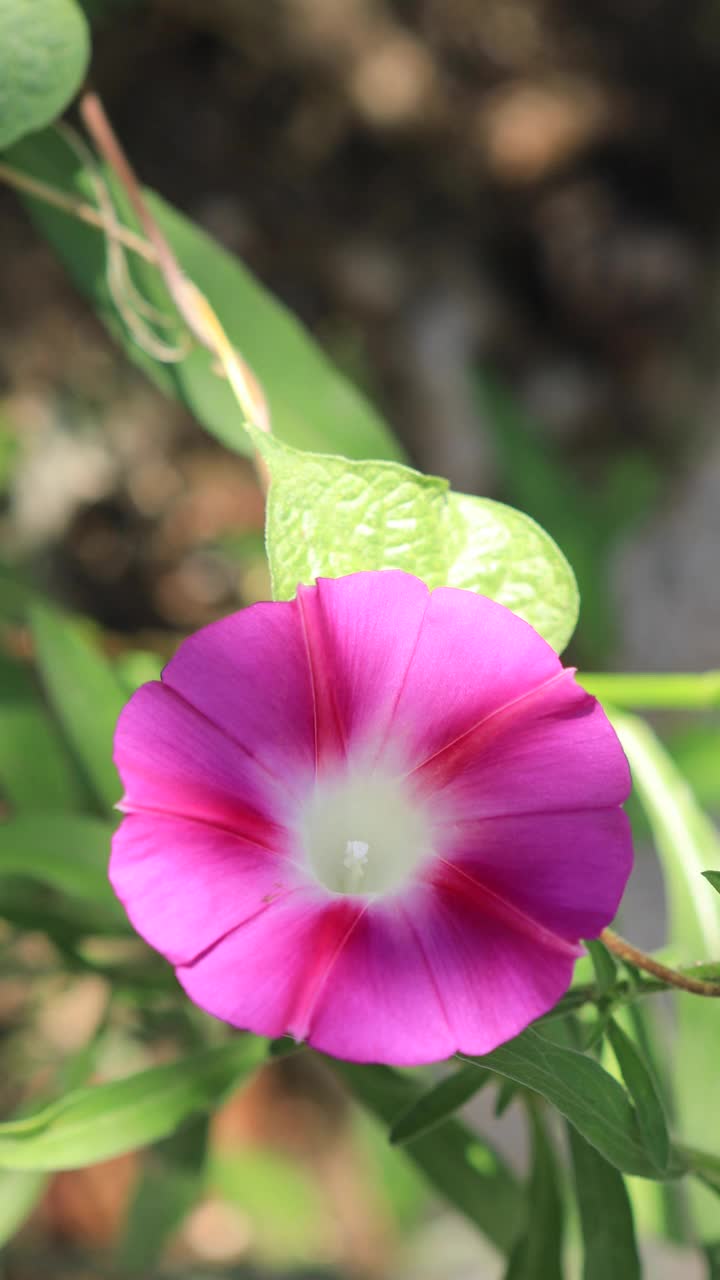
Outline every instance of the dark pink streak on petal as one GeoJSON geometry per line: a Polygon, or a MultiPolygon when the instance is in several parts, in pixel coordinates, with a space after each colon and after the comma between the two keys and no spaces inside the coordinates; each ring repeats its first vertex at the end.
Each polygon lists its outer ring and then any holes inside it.
{"type": "Polygon", "coordinates": [[[298,601],[304,624],[315,697],[318,761],[321,765],[344,757],[349,748],[375,747],[388,734],[418,640],[428,600],[428,589],[420,580],[399,571],[385,570],[352,575],[339,579],[319,579],[315,588],[298,588],[298,601]]]}
{"type": "Polygon", "coordinates": [[[288,808],[288,794],[282,777],[274,777],[262,763],[166,685],[156,681],[139,688],[122,712],[116,732],[114,758],[126,791],[121,806],[125,812],[149,811],[193,818],[226,828],[269,847],[284,849],[288,840],[281,822],[288,808]]]}
{"type": "Polygon", "coordinates": [[[531,1022],[554,1006],[570,985],[575,956],[543,944],[539,939],[506,924],[504,920],[479,911],[478,906],[458,893],[433,893],[422,921],[415,917],[417,927],[422,930],[424,951],[442,996],[456,1051],[477,1054],[486,1053],[517,1034],[531,1022]]]}
{"type": "Polygon", "coordinates": [[[466,868],[438,859],[429,870],[428,881],[437,893],[460,899],[466,906],[477,910],[479,926],[489,917],[526,936],[544,948],[574,959],[582,953],[582,948],[548,928],[528,914],[512,901],[484,884],[466,868]]]}
{"type": "Polygon", "coordinates": [[[356,898],[337,898],[330,901],[318,917],[315,927],[311,954],[301,958],[298,967],[298,981],[288,1019],[287,1031],[298,1041],[308,1039],[316,1006],[331,975],[334,966],[367,908],[367,904],[356,898]]]}
{"type": "Polygon", "coordinates": [[[438,985],[429,969],[416,930],[410,921],[414,908],[390,901],[372,903],[346,938],[316,1002],[308,1037],[311,1045],[333,1055],[355,1061],[413,1065],[450,1057],[456,1045],[445,1015],[438,985]]]}
{"type": "Polygon", "coordinates": [[[596,937],[613,919],[633,865],[632,839],[629,822],[622,809],[608,809],[523,815],[459,823],[444,832],[444,857],[554,932],[571,940],[596,937]]]}
{"type": "Polygon", "coordinates": [[[231,833],[187,819],[145,814],[126,817],[113,839],[109,879],[139,934],[174,964],[189,963],[228,932],[298,887],[302,882],[301,872],[287,859],[274,855],[231,833]]]}
{"type": "Polygon", "coordinates": [[[628,766],[616,735],[599,704],[578,685],[570,673],[548,683],[535,695],[506,709],[428,761],[412,776],[414,784],[441,797],[453,819],[458,821],[533,812],[538,813],[609,807],[621,804],[628,796],[631,784],[628,766]]]}
{"type": "Polygon", "coordinates": [[[179,981],[192,1000],[209,1013],[235,1026],[272,1037],[289,1033],[302,996],[304,976],[313,959],[317,937],[322,935],[324,914],[327,908],[327,896],[308,886],[292,892],[220,939],[217,944],[191,964],[181,966],[176,970],[179,981]]]}

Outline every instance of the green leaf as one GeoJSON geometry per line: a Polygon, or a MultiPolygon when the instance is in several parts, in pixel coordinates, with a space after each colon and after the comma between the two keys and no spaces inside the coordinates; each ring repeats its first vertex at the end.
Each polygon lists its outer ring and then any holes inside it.
{"type": "Polygon", "coordinates": [[[175,1132],[192,1114],[212,1109],[229,1089],[235,1086],[259,1066],[266,1053],[266,1042],[254,1037],[239,1037],[224,1045],[208,1050],[168,1066],[155,1067],[124,1079],[81,1089],[71,1093],[32,1116],[0,1125],[0,1169],[55,1170],[83,1167],[155,1142],[175,1132]]]}
{"type": "MultiPolygon", "coordinates": [[[[627,755],[633,775],[635,789],[647,815],[664,874],[669,916],[669,933],[673,946],[673,964],[688,964],[720,956],[720,898],[708,892],[701,873],[707,867],[720,866],[720,839],[716,828],[698,804],[692,790],[648,724],[637,717],[613,711],[610,717],[627,755]]],[[[676,998],[676,1032],[672,1043],[675,1116],[678,1130],[687,1142],[720,1147],[720,1112],[706,1104],[717,1085],[717,1039],[718,1017],[716,1002],[679,994],[676,998]]],[[[717,1204],[704,1188],[692,1188],[691,1203],[696,1226],[703,1237],[712,1236],[717,1228],[717,1204]]]]}
{"type": "Polygon", "coordinates": [[[563,1201],[557,1159],[537,1106],[531,1104],[529,1108],[532,1128],[532,1166],[528,1192],[529,1218],[527,1232],[516,1247],[504,1280],[562,1280],[563,1201]]]}
{"type": "Polygon", "coordinates": [[[468,1060],[497,1072],[538,1093],[554,1106],[607,1160],[624,1171],[647,1177],[658,1177],[658,1172],[641,1135],[636,1114],[624,1089],[598,1062],[574,1050],[554,1043],[536,1031],[530,1029],[488,1054],[468,1060]]]}
{"type": "Polygon", "coordinates": [[[572,571],[554,542],[525,515],[490,500],[449,493],[447,481],[389,462],[353,462],[341,457],[302,454],[249,427],[253,441],[268,463],[272,478],[267,506],[266,537],[275,599],[292,599],[300,582],[309,585],[319,576],[337,577],[362,570],[397,568],[417,575],[431,587],[446,585],[477,591],[512,609],[537,629],[558,650],[563,648],[574,629],[579,601],[572,571]]]}
{"type": "Polygon", "coordinates": [[[22,875],[36,879],[70,895],[94,902],[99,901],[111,908],[119,906],[109,886],[107,868],[113,826],[106,821],[83,814],[24,813],[0,825],[0,875],[22,875]]]}
{"type": "Polygon", "coordinates": [[[33,1210],[44,1192],[47,1181],[47,1176],[43,1172],[25,1171],[0,1171],[0,1246],[6,1244],[20,1228],[33,1210]]]}
{"type": "Polygon", "coordinates": [[[664,1108],[654,1079],[650,1069],[634,1043],[615,1020],[610,1019],[607,1028],[607,1034],[625,1083],[635,1106],[639,1130],[647,1149],[661,1174],[667,1169],[670,1157],[670,1142],[664,1108]]]}
{"type": "Polygon", "coordinates": [[[707,1280],[720,1280],[720,1240],[716,1240],[711,1243],[708,1243],[703,1250],[707,1266],[707,1280]]]}
{"type": "MultiPolygon", "coordinates": [[[[436,1191],[472,1222],[503,1252],[509,1252],[523,1227],[525,1206],[521,1190],[512,1172],[493,1148],[456,1119],[447,1119],[430,1133],[419,1136],[401,1149],[413,1161],[436,1191]]],[[[346,1084],[355,1097],[390,1128],[398,1115],[406,1111],[419,1096],[418,1088],[410,1078],[388,1067],[364,1065],[328,1060],[330,1065],[346,1084]]]]}
{"type": "Polygon", "coordinates": [[[606,995],[614,986],[617,973],[617,966],[612,955],[600,940],[586,940],[584,944],[591,958],[597,986],[600,996],[606,995]]]}
{"type": "Polygon", "coordinates": [[[131,1202],[117,1256],[117,1267],[122,1274],[141,1276],[151,1273],[160,1259],[167,1241],[201,1194],[205,1170],[208,1127],[207,1117],[203,1116],[152,1149],[148,1156],[131,1202]]]}
{"type": "Polygon", "coordinates": [[[493,1078],[489,1072],[483,1077],[479,1075],[474,1064],[462,1068],[441,1080],[426,1091],[401,1114],[390,1129],[389,1139],[391,1143],[399,1145],[409,1142],[428,1132],[447,1119],[468,1101],[493,1078]]]}
{"type": "Polygon", "coordinates": [[[127,699],[125,691],[109,664],[89,640],[80,626],[47,605],[36,604],[31,611],[31,621],[38,665],[52,706],[102,810],[112,809],[120,796],[120,784],[112,759],[112,746],[115,727],[120,712],[127,699]]]}
{"type": "Polygon", "coordinates": [[[610,1276],[620,1280],[640,1280],[641,1272],[635,1237],[632,1211],[623,1177],[570,1125],[568,1129],[574,1178],[582,1230],[584,1253],[583,1280],[607,1280],[610,1276]]]}
{"type": "Polygon", "coordinates": [[[708,881],[716,891],[720,893],[720,871],[703,871],[702,874],[708,881]]]}
{"type": "Polygon", "coordinates": [[[559,652],[563,651],[575,630],[579,609],[579,596],[574,574],[564,555],[548,533],[524,513],[502,503],[463,494],[450,493],[448,501],[447,525],[451,534],[448,570],[442,580],[447,585],[470,589],[498,601],[526,620],[559,652]]]}
{"type": "Polygon", "coordinates": [[[0,656],[0,790],[10,807],[17,811],[40,808],[73,810],[81,807],[86,800],[85,792],[65,745],[41,702],[39,689],[35,688],[26,667],[0,656]]]}
{"type": "Polygon", "coordinates": [[[89,56],[89,34],[86,21],[75,0],[0,0],[0,148],[4,148],[27,134],[43,128],[60,114],[79,88],[85,74],[89,56]]]}
{"type": "MultiPolygon", "coordinates": [[[[274,431],[278,437],[302,448],[344,452],[353,457],[398,458],[403,453],[373,407],[334,367],[290,312],[260,285],[242,263],[159,197],[146,192],[149,205],[188,276],[211,302],[230,340],[253,369],[268,398],[274,431]]],[[[250,452],[240,412],[227,382],[214,371],[212,355],[196,344],[179,363],[162,363],[139,346],[111,300],[107,279],[106,248],[98,231],[41,201],[25,198],[34,221],[53,246],[81,291],[92,301],[102,319],[128,354],[166,393],[179,399],[204,427],[234,451],[250,452]]],[[[7,156],[8,163],[33,177],[96,204],[93,181],[80,159],[54,129],[19,142],[7,156]]],[[[155,267],[134,258],[132,276],[147,297],[169,317],[175,313],[155,267]]],[[[176,342],[181,332],[177,328],[169,340],[176,342]]]]}

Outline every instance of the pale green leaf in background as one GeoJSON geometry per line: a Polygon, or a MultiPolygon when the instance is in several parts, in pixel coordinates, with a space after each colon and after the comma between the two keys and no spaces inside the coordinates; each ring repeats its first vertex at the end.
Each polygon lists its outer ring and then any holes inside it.
{"type": "Polygon", "coordinates": [[[75,0],[0,0],[0,149],[45,126],[62,112],[81,85],[89,58],[89,33],[84,15],[75,0]]]}
{"type": "Polygon", "coordinates": [[[0,655],[0,794],[11,810],[18,811],[41,808],[73,810],[81,808],[87,803],[87,794],[59,733],[42,702],[39,689],[34,685],[27,666],[0,655]]]}
{"type": "Polygon", "coordinates": [[[47,1180],[46,1173],[31,1171],[16,1171],[2,1170],[0,1174],[0,1247],[8,1242],[20,1228],[33,1210],[44,1192],[47,1180]]]}
{"type": "Polygon", "coordinates": [[[191,1115],[214,1108],[228,1091],[255,1070],[266,1056],[266,1041],[246,1035],[168,1066],[155,1067],[124,1079],[76,1090],[32,1116],[0,1125],[0,1169],[55,1170],[83,1167],[155,1142],[175,1132],[191,1115]]]}
{"type": "MultiPolygon", "coordinates": [[[[707,868],[720,865],[720,835],[694,797],[692,790],[649,725],[638,717],[613,711],[610,715],[629,760],[637,793],[647,815],[664,874],[669,914],[669,932],[675,962],[717,961],[720,956],[720,898],[709,891],[701,873],[707,868]]],[[[720,1109],[707,1103],[717,1089],[720,1038],[717,1001],[679,994],[676,998],[677,1027],[672,1050],[677,1069],[674,1073],[674,1100],[678,1130],[684,1140],[709,1148],[720,1146],[720,1109]]],[[[703,1236],[711,1238],[717,1231],[717,1203],[704,1188],[693,1188],[691,1199],[694,1215],[703,1236]]]]}
{"type": "Polygon", "coordinates": [[[720,893],[720,871],[710,870],[702,873],[704,877],[716,891],[720,893]]]}
{"type": "Polygon", "coordinates": [[[112,745],[117,718],[127,698],[126,692],[110,665],[79,624],[48,605],[35,604],[30,616],[38,666],[52,707],[101,809],[110,811],[121,797],[121,787],[112,759],[112,745]]]}
{"type": "Polygon", "coordinates": [[[113,825],[92,815],[28,811],[0,824],[0,875],[17,875],[28,876],[65,893],[93,902],[98,901],[123,913],[108,884],[107,869],[113,825]]]}

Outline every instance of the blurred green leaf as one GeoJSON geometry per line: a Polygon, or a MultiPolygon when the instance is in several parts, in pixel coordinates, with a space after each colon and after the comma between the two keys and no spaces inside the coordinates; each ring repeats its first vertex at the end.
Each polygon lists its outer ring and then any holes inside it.
{"type": "Polygon", "coordinates": [[[77,1090],[31,1116],[0,1125],[0,1169],[53,1170],[82,1167],[155,1142],[175,1132],[192,1114],[214,1108],[225,1094],[259,1066],[266,1053],[266,1043],[258,1038],[246,1036],[167,1066],[155,1067],[124,1079],[77,1090]]]}
{"type": "Polygon", "coordinates": [[[562,1251],[564,1210],[559,1167],[556,1156],[537,1105],[529,1104],[532,1135],[532,1164],[528,1194],[529,1216],[527,1231],[516,1247],[504,1280],[563,1280],[562,1251]]]}
{"type": "Polygon", "coordinates": [[[597,1150],[583,1139],[574,1127],[568,1126],[575,1187],[580,1214],[584,1252],[583,1280],[640,1280],[641,1272],[635,1237],[632,1211],[624,1181],[620,1173],[600,1155],[597,1150]]]}
{"type": "Polygon", "coordinates": [[[0,148],[4,148],[26,135],[44,127],[60,114],[81,85],[89,58],[89,34],[86,21],[75,0],[0,0],[0,148]]]}
{"type": "Polygon", "coordinates": [[[508,387],[503,386],[495,376],[481,370],[477,382],[483,420],[493,432],[494,444],[502,467],[503,497],[539,522],[556,541],[574,568],[583,604],[581,626],[575,641],[584,663],[603,663],[613,645],[615,610],[609,594],[608,559],[617,540],[650,509],[658,490],[657,465],[649,455],[624,449],[620,455],[610,460],[601,475],[594,471],[591,484],[567,461],[560,448],[542,437],[546,434],[508,387]]]}
{"type": "Polygon", "coordinates": [[[720,893],[720,871],[704,871],[702,874],[715,890],[720,893]]]}
{"type": "Polygon", "coordinates": [[[275,598],[292,599],[299,583],[310,584],[319,576],[337,577],[361,570],[395,568],[416,574],[431,587],[446,585],[477,591],[509,607],[534,626],[555,649],[562,649],[574,629],[579,599],[571,568],[550,538],[525,515],[493,501],[449,493],[446,480],[421,474],[399,464],[384,462],[352,462],[344,458],[300,453],[250,427],[255,445],[267,461],[272,477],[267,508],[266,536],[275,598]]]}
{"type": "Polygon", "coordinates": [[[127,650],[115,661],[115,670],[128,698],[133,694],[143,683],[160,680],[163,666],[163,661],[157,653],[140,650],[127,650]]]}
{"type": "Polygon", "coordinates": [[[591,958],[598,991],[601,996],[606,995],[613,987],[616,981],[617,967],[614,958],[601,941],[587,939],[584,944],[591,958]]]}
{"type": "Polygon", "coordinates": [[[129,1208],[121,1241],[117,1251],[117,1267],[122,1274],[141,1276],[149,1274],[160,1260],[166,1243],[199,1197],[203,1188],[207,1148],[208,1122],[204,1116],[192,1122],[178,1133],[158,1144],[149,1152],[129,1208]]]}
{"type": "Polygon", "coordinates": [[[263,1258],[283,1263],[306,1262],[317,1257],[325,1244],[327,1204],[310,1168],[281,1151],[256,1149],[211,1152],[207,1181],[210,1192],[239,1210],[244,1221],[250,1221],[254,1247],[263,1258]]]}
{"type": "Polygon", "coordinates": [[[708,1243],[703,1250],[707,1266],[707,1280],[720,1280],[720,1240],[716,1240],[711,1243],[708,1243]]]}
{"type": "MultiPolygon", "coordinates": [[[[720,865],[720,836],[698,804],[690,787],[648,724],[643,719],[614,711],[610,715],[630,762],[635,788],[645,809],[664,874],[669,913],[669,930],[675,963],[687,963],[720,956],[720,899],[708,892],[701,875],[704,868],[720,865]]],[[[676,997],[677,1025],[672,1051],[677,1068],[674,1073],[674,1097],[678,1130],[687,1142],[720,1147],[720,1113],[706,1104],[717,1084],[717,1009],[714,1001],[687,996],[676,997]]],[[[701,1235],[712,1237],[717,1223],[717,1205],[706,1190],[694,1188],[691,1195],[693,1215],[701,1235]]]]}
{"type": "Polygon", "coordinates": [[[0,899],[0,918],[18,927],[33,931],[45,932],[52,941],[70,954],[82,939],[98,935],[126,937],[133,934],[127,918],[118,901],[95,901],[91,904],[83,899],[58,895],[38,888],[38,884],[30,879],[9,877],[3,883],[0,899]]]}
{"type": "Polygon", "coordinates": [[[447,1119],[466,1103],[493,1078],[491,1072],[481,1077],[473,1064],[452,1073],[429,1088],[394,1122],[389,1135],[390,1142],[399,1145],[412,1141],[421,1135],[428,1132],[447,1119]]]}
{"type": "Polygon", "coordinates": [[[7,1243],[21,1227],[40,1199],[45,1189],[47,1178],[45,1173],[32,1171],[4,1171],[0,1172],[0,1247],[7,1243]]]}
{"type": "Polygon", "coordinates": [[[615,1166],[627,1172],[653,1178],[659,1176],[640,1131],[636,1114],[624,1089],[598,1062],[574,1050],[552,1042],[545,1036],[531,1029],[482,1057],[470,1059],[480,1067],[491,1069],[538,1093],[558,1109],[571,1124],[615,1166]]]}
{"type": "Polygon", "coordinates": [[[79,625],[48,605],[35,603],[30,615],[38,665],[49,698],[64,732],[101,808],[105,810],[112,809],[120,797],[121,787],[112,759],[113,736],[118,716],[127,699],[125,691],[108,662],[88,639],[79,625]]]}
{"type": "Polygon", "coordinates": [[[720,706],[720,671],[713,670],[701,673],[674,673],[666,674],[644,673],[586,673],[581,676],[581,682],[585,688],[602,702],[609,702],[617,707],[641,710],[708,710],[720,706]]]}
{"type": "MultiPolygon", "coordinates": [[[[229,337],[259,379],[268,398],[274,431],[280,438],[303,448],[343,452],[352,457],[398,458],[402,451],[373,407],[336,370],[290,312],[264,289],[242,263],[160,198],[146,192],[149,206],[188,276],[208,298],[229,337]]],[[[98,231],[36,199],[24,199],[36,224],[54,247],[81,291],[92,301],[104,322],[129,355],[167,394],[177,397],[206,429],[235,451],[249,452],[240,412],[227,382],[214,371],[212,355],[196,344],[179,363],[162,363],[139,346],[119,314],[108,290],[105,244],[98,231]]],[[[20,142],[6,157],[9,164],[39,180],[96,204],[92,179],[67,142],[51,129],[20,142]]],[[[136,257],[131,263],[133,278],[148,299],[170,317],[175,313],[156,268],[136,257]]]]}
{"type": "Polygon", "coordinates": [[[652,1073],[637,1047],[616,1021],[610,1018],[607,1028],[607,1034],[625,1083],[635,1106],[639,1130],[647,1149],[661,1174],[667,1169],[670,1157],[670,1142],[664,1108],[652,1073]]]}
{"type": "Polygon", "coordinates": [[[0,875],[22,875],[37,879],[65,893],[91,901],[99,901],[111,908],[119,906],[109,886],[107,868],[113,826],[103,820],[82,814],[24,813],[0,825],[0,875]]]}
{"type": "MultiPolygon", "coordinates": [[[[490,1145],[456,1119],[448,1119],[432,1131],[406,1144],[402,1150],[417,1166],[437,1192],[478,1227],[501,1251],[508,1252],[523,1229],[526,1207],[521,1190],[512,1172],[490,1145]]],[[[390,1128],[399,1114],[406,1112],[419,1095],[418,1087],[410,1078],[388,1067],[364,1065],[328,1060],[330,1065],[346,1084],[354,1096],[386,1125],[390,1128]]]]}
{"type": "Polygon", "coordinates": [[[0,791],[13,810],[41,809],[70,810],[80,808],[86,800],[85,792],[66,747],[41,702],[39,689],[35,687],[25,666],[0,655],[0,791]]]}

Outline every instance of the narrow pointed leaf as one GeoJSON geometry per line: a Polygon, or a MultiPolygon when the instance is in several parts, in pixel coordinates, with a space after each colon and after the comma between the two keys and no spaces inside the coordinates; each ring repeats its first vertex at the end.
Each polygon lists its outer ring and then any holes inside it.
{"type": "Polygon", "coordinates": [[[670,1156],[670,1142],[665,1114],[656,1083],[650,1069],[634,1043],[615,1020],[609,1019],[607,1034],[625,1083],[635,1106],[639,1129],[647,1149],[662,1174],[667,1168],[670,1156]]]}
{"type": "Polygon", "coordinates": [[[483,1077],[474,1065],[462,1068],[441,1080],[420,1096],[394,1123],[389,1134],[390,1142],[399,1145],[409,1142],[428,1132],[447,1119],[466,1103],[493,1078],[490,1072],[483,1077]]]}
{"type": "Polygon", "coordinates": [[[30,1171],[14,1171],[2,1170],[0,1174],[0,1246],[6,1244],[22,1226],[33,1210],[43,1194],[47,1181],[46,1173],[30,1171]]]}
{"type": "MultiPolygon", "coordinates": [[[[608,1161],[624,1171],[647,1177],[658,1177],[658,1171],[641,1134],[636,1113],[625,1090],[597,1061],[574,1050],[554,1043],[536,1031],[530,1029],[489,1054],[472,1060],[481,1067],[489,1068],[537,1092],[555,1107],[608,1161]]],[[[672,1173],[681,1171],[673,1166],[672,1173]]]]}
{"type": "Polygon", "coordinates": [[[702,873],[705,878],[718,893],[720,893],[720,871],[711,870],[713,871],[705,871],[702,873]]]}
{"type": "Polygon", "coordinates": [[[530,1105],[532,1133],[532,1165],[528,1194],[529,1216],[527,1231],[515,1250],[504,1280],[563,1280],[562,1251],[564,1210],[559,1168],[554,1150],[537,1107],[530,1105]]]}
{"type": "Polygon", "coordinates": [[[584,1253],[583,1280],[641,1280],[641,1269],[635,1237],[632,1209],[624,1181],[620,1173],[600,1155],[594,1147],[585,1141],[573,1126],[568,1128],[576,1195],[580,1213],[584,1253]]]}

